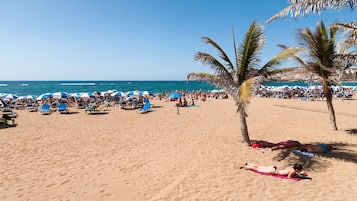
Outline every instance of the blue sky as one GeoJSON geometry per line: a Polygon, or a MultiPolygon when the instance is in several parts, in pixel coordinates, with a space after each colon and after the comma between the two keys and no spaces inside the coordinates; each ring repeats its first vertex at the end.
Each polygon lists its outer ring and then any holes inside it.
{"type": "Polygon", "coordinates": [[[333,22],[345,22],[356,21],[356,11],[346,10],[324,12],[320,15],[310,15],[295,20],[289,17],[283,20],[279,19],[265,25],[265,21],[288,5],[287,0],[258,0],[252,1],[232,0],[57,0],[0,0],[0,80],[185,80],[187,74],[191,72],[211,72],[209,66],[204,66],[193,59],[196,52],[201,51],[217,56],[217,52],[211,46],[204,44],[201,38],[206,35],[218,43],[230,56],[233,52],[232,33],[233,26],[237,43],[241,43],[242,38],[254,20],[265,27],[266,42],[261,55],[262,65],[280,51],[276,44],[296,45],[296,29],[309,27],[314,30],[318,21],[323,20],[326,25],[333,22]]]}

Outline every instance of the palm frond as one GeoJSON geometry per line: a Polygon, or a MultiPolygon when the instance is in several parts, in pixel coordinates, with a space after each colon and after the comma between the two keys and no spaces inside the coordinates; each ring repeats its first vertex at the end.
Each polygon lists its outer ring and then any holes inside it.
{"type": "Polygon", "coordinates": [[[334,74],[335,71],[332,69],[328,67],[326,67],[318,63],[308,62],[305,67],[311,72],[318,75],[320,77],[325,79],[329,79],[330,76],[334,74]]]}
{"type": "Polygon", "coordinates": [[[220,76],[225,77],[228,79],[227,82],[233,83],[233,80],[230,72],[226,69],[224,65],[214,57],[212,55],[205,53],[199,52],[195,55],[194,59],[200,61],[202,65],[210,65],[211,67],[215,72],[215,74],[220,76]]]}
{"type": "Polygon", "coordinates": [[[238,51],[237,62],[239,64],[237,74],[238,72],[239,82],[242,83],[249,77],[247,76],[250,69],[254,69],[254,68],[258,67],[260,60],[259,56],[265,40],[263,32],[263,27],[253,22],[250,27],[248,31],[245,35],[245,37],[238,51]]]}
{"type": "Polygon", "coordinates": [[[220,56],[219,57],[226,62],[226,65],[225,65],[231,72],[234,71],[234,66],[225,52],[217,43],[208,37],[202,37],[202,38],[206,44],[210,44],[215,48],[218,50],[220,56]]]}
{"type": "Polygon", "coordinates": [[[230,83],[228,83],[226,78],[212,74],[203,72],[198,72],[200,73],[189,73],[187,76],[187,81],[194,80],[208,83],[214,85],[215,87],[223,89],[228,88],[231,86],[230,83]]]}
{"type": "Polygon", "coordinates": [[[237,111],[237,112],[242,108],[247,108],[245,107],[249,104],[252,97],[252,88],[254,84],[254,77],[243,82],[240,86],[237,92],[236,101],[236,105],[238,106],[237,111]]]}
{"type": "Polygon", "coordinates": [[[357,54],[350,53],[347,53],[343,54],[337,54],[335,55],[336,59],[336,61],[340,64],[338,65],[347,66],[352,66],[357,65],[357,54]]]}
{"type": "Polygon", "coordinates": [[[332,9],[340,9],[348,7],[352,9],[352,11],[357,3],[357,0],[287,0],[289,1],[291,5],[290,5],[279,12],[266,21],[266,23],[269,23],[279,18],[284,19],[290,14],[290,16],[295,18],[296,19],[302,16],[306,16],[311,13],[316,14],[320,14],[323,10],[332,9]]]}
{"type": "Polygon", "coordinates": [[[281,52],[270,60],[260,69],[258,73],[261,75],[264,75],[270,71],[273,66],[278,65],[283,61],[285,61],[291,58],[301,62],[304,63],[302,59],[298,56],[298,52],[301,52],[303,49],[299,47],[291,47],[289,48],[285,47],[281,52]]]}
{"type": "Polygon", "coordinates": [[[344,37],[345,38],[344,43],[347,47],[348,48],[352,47],[357,45],[357,22],[351,22],[347,23],[336,23],[329,26],[331,27],[335,27],[343,30],[343,34],[342,34],[344,37]]]}

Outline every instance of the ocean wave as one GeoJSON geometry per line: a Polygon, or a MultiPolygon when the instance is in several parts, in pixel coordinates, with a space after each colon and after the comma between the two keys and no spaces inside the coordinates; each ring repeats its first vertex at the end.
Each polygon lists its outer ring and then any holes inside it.
{"type": "Polygon", "coordinates": [[[8,84],[0,84],[0,86],[8,86],[8,84]]]}
{"type": "Polygon", "coordinates": [[[70,86],[93,86],[96,84],[94,83],[62,83],[59,85],[70,86]]]}

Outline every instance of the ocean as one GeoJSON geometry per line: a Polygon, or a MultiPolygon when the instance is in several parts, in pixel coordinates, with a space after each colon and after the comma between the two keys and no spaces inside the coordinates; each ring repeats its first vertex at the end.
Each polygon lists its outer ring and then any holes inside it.
{"type": "MultiPolygon", "coordinates": [[[[89,92],[89,93],[113,90],[125,92],[137,90],[142,91],[148,91],[154,93],[171,93],[176,90],[195,91],[197,90],[208,91],[215,89],[215,87],[204,82],[192,81],[188,82],[184,81],[0,81],[0,94],[15,94],[19,96],[33,95],[38,96],[44,93],[65,92],[70,93],[89,92]]],[[[268,86],[301,86],[305,87],[310,85],[304,82],[268,82],[262,84],[268,86]]],[[[347,82],[342,84],[345,86],[357,86],[357,82],[347,82]]]]}
{"type": "Polygon", "coordinates": [[[188,91],[199,90],[206,91],[215,89],[215,87],[206,83],[194,81],[187,82],[185,81],[0,81],[0,94],[15,94],[19,96],[33,95],[38,96],[44,93],[64,92],[71,93],[87,92],[89,93],[98,92],[102,92],[110,90],[113,90],[125,92],[137,90],[142,91],[148,91],[152,93],[163,93],[161,92],[170,93],[176,90],[183,90],[188,91]]]}

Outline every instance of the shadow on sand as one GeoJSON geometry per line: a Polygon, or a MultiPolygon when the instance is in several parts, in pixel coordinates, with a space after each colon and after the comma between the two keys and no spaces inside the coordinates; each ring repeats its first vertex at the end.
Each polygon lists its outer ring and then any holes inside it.
{"type": "Polygon", "coordinates": [[[331,159],[335,159],[339,161],[343,161],[357,164],[357,152],[353,150],[346,148],[347,147],[352,147],[357,146],[357,144],[339,143],[335,143],[331,144],[327,144],[325,145],[331,146],[337,148],[331,152],[327,153],[314,153],[314,157],[307,157],[293,152],[294,148],[281,150],[280,151],[277,156],[273,158],[273,160],[280,161],[285,160],[288,164],[293,164],[297,162],[302,164],[307,171],[316,170],[321,171],[325,171],[329,165],[329,162],[325,160],[321,160],[320,161],[321,157],[331,159]],[[291,153],[295,157],[289,157],[291,153]]]}
{"type": "Polygon", "coordinates": [[[357,129],[348,129],[344,131],[347,132],[349,134],[353,135],[357,134],[357,129]]]}

